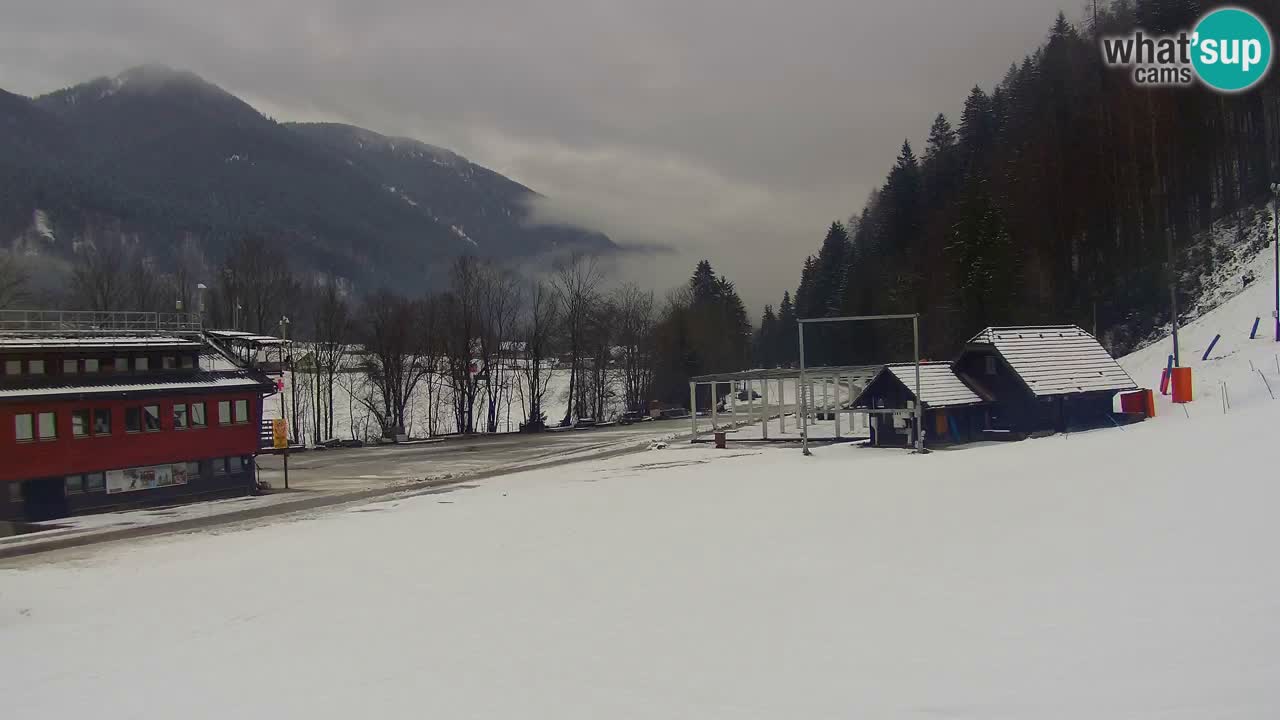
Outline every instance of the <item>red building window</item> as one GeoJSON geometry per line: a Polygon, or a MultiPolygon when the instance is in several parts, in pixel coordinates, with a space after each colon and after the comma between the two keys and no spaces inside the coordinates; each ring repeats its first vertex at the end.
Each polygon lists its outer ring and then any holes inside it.
{"type": "Polygon", "coordinates": [[[71,413],[72,421],[72,429],[74,437],[86,437],[90,435],[90,412],[87,410],[76,410],[71,413]]]}
{"type": "Polygon", "coordinates": [[[111,410],[106,408],[101,408],[93,410],[93,433],[96,435],[111,435],[111,410]]]}
{"type": "Polygon", "coordinates": [[[204,428],[207,423],[205,402],[190,403],[189,418],[191,427],[196,428],[204,428]]]}
{"type": "Polygon", "coordinates": [[[42,412],[38,414],[38,421],[39,439],[43,441],[56,439],[57,435],[56,422],[56,414],[53,412],[42,412]]]}
{"type": "Polygon", "coordinates": [[[15,415],[15,436],[18,442],[29,442],[34,440],[34,419],[32,414],[27,413],[15,415]]]}

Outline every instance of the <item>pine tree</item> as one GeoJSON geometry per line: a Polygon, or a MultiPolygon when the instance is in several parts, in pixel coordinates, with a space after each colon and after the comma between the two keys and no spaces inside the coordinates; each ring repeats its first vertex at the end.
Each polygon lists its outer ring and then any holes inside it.
{"type": "Polygon", "coordinates": [[[790,292],[785,290],[779,307],[777,329],[775,340],[774,355],[780,365],[793,366],[798,360],[798,324],[797,317],[790,292]]]}

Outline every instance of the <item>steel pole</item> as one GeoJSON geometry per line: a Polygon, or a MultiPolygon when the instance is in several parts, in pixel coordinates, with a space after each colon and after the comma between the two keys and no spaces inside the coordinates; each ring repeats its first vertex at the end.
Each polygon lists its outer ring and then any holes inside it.
{"type": "Polygon", "coordinates": [[[913,328],[915,355],[915,387],[916,401],[915,405],[916,427],[916,451],[921,453],[924,451],[923,436],[922,403],[920,367],[919,332],[919,314],[913,316],[913,328]]]}
{"type": "Polygon", "coordinates": [[[800,396],[799,402],[802,437],[802,451],[805,456],[811,455],[808,445],[807,412],[807,405],[806,401],[807,387],[805,367],[804,338],[803,333],[804,325],[801,321],[798,325],[799,359],[800,380],[799,384],[800,396]]]}
{"type": "Polygon", "coordinates": [[[1275,237],[1275,341],[1280,343],[1280,185],[1273,184],[1273,218],[1275,237]]]}
{"type": "Polygon", "coordinates": [[[697,421],[696,398],[696,383],[690,381],[690,400],[691,428],[691,443],[697,442],[697,421]]]}

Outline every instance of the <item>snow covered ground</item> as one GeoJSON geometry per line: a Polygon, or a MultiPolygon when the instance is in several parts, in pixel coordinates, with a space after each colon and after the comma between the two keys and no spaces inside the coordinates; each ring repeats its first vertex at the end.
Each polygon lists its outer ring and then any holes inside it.
{"type": "MultiPolygon", "coordinates": [[[[1268,455],[1280,413],[1263,377],[1280,393],[1276,342],[1247,339],[1253,318],[1261,314],[1266,339],[1272,290],[1268,254],[1251,260],[1260,280],[1183,329],[1183,362],[1195,368],[1197,401],[1185,407],[1162,402],[1157,419],[1140,424],[1006,444],[978,444],[921,455],[844,445],[819,447],[806,459],[794,447],[686,445],[506,476],[435,492],[196,534],[151,538],[10,561],[0,572],[0,696],[12,717],[183,718],[265,717],[666,718],[1043,718],[1257,719],[1280,717],[1280,563],[1272,549],[1280,545],[1280,486],[1268,455]],[[1207,362],[1198,359],[1217,333],[1224,335],[1207,362]]],[[[1155,386],[1169,350],[1165,340],[1121,361],[1141,385],[1155,386]]]]}
{"type": "Polygon", "coordinates": [[[1264,456],[1280,411],[1269,399],[1242,401],[1238,410],[1170,415],[1137,426],[911,456],[902,451],[831,446],[804,460],[793,448],[732,449],[682,445],[614,459],[512,475],[443,493],[404,498],[229,532],[158,538],[27,560],[0,572],[0,690],[13,717],[314,717],[623,718],[932,717],[981,718],[1270,718],[1279,715],[1280,565],[1268,550],[1280,543],[1280,489],[1264,456]]]}

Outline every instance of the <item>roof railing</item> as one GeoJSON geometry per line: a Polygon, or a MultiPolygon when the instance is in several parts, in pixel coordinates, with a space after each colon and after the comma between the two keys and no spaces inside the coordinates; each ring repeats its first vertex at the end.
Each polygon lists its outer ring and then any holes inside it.
{"type": "Polygon", "coordinates": [[[72,334],[109,333],[199,333],[202,328],[200,313],[168,312],[32,310],[0,310],[0,332],[11,333],[72,334]]]}

